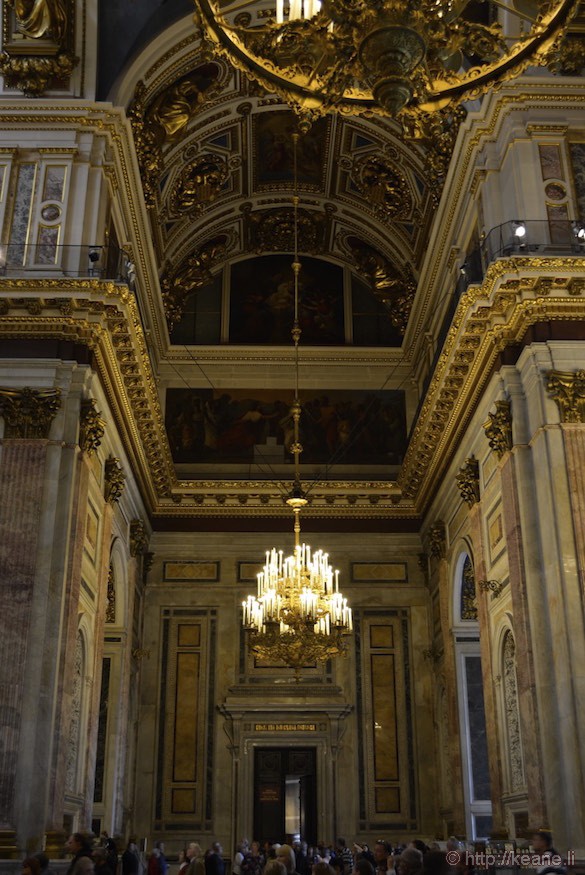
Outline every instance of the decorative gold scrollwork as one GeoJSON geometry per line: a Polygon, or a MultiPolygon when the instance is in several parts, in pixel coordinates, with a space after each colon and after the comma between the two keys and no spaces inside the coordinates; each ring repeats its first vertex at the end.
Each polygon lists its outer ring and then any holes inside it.
{"type": "Polygon", "coordinates": [[[564,372],[552,370],[547,373],[547,390],[557,404],[560,413],[561,423],[585,423],[585,369],[574,372],[564,372]]]}
{"type": "Polygon", "coordinates": [[[45,439],[49,437],[49,433],[52,422],[61,405],[61,389],[36,390],[29,387],[20,390],[6,389],[0,389],[0,415],[5,419],[5,438],[22,439],[45,439]]]}
{"type": "Polygon", "coordinates": [[[181,172],[173,190],[170,200],[171,214],[180,215],[197,213],[214,201],[222,187],[230,176],[226,160],[214,155],[204,155],[186,166],[181,172]]]}
{"type": "Polygon", "coordinates": [[[211,268],[226,255],[227,235],[221,235],[205,243],[194,253],[185,260],[174,273],[165,275],[161,281],[161,290],[167,321],[170,328],[181,319],[186,301],[191,292],[211,281],[212,277],[211,268]]]}
{"type": "Polygon", "coordinates": [[[126,478],[118,458],[110,457],[105,461],[105,475],[104,494],[105,500],[109,503],[114,503],[118,502],[124,490],[126,478]]]}
{"type": "Polygon", "coordinates": [[[376,297],[388,309],[388,316],[393,326],[403,333],[406,329],[416,290],[416,283],[409,267],[399,270],[386,259],[380,252],[353,236],[348,242],[357,267],[369,282],[376,297]]]}
{"type": "Polygon", "coordinates": [[[431,557],[437,559],[441,559],[445,557],[446,541],[446,530],[445,523],[439,520],[432,525],[431,526],[428,531],[428,552],[431,557]]]}
{"type": "Polygon", "coordinates": [[[130,524],[130,528],[129,543],[131,556],[135,557],[145,554],[148,543],[148,537],[145,524],[141,519],[133,519],[130,524]]]}
{"type": "Polygon", "coordinates": [[[483,427],[491,449],[496,453],[500,460],[506,452],[512,449],[512,423],[511,406],[508,401],[503,400],[501,401],[496,401],[496,413],[488,413],[488,419],[483,425],[483,427]]]}
{"type": "Polygon", "coordinates": [[[101,444],[101,440],[105,432],[105,421],[102,420],[100,412],[96,408],[96,403],[94,399],[89,399],[81,403],[79,443],[81,450],[89,455],[96,451],[101,444]]]}
{"type": "Polygon", "coordinates": [[[466,460],[456,477],[457,483],[463,500],[471,507],[480,500],[479,473],[479,461],[473,456],[466,460]]]}

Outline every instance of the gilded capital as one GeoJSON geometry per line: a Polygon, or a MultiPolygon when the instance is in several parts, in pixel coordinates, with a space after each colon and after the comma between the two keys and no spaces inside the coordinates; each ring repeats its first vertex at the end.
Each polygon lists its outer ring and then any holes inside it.
{"type": "Polygon", "coordinates": [[[0,389],[0,415],[5,421],[5,438],[20,439],[48,439],[52,422],[61,405],[61,389],[34,390],[28,386],[20,390],[6,389],[0,389]]]}
{"type": "Polygon", "coordinates": [[[110,456],[105,463],[105,475],[104,496],[106,501],[110,503],[118,502],[125,486],[125,475],[118,459],[110,456]]]}
{"type": "Polygon", "coordinates": [[[511,406],[509,401],[501,400],[503,401],[496,401],[496,412],[488,414],[488,419],[483,425],[483,427],[491,449],[496,453],[500,460],[507,451],[511,450],[513,445],[512,436],[512,423],[511,406]]]}
{"type": "Polygon", "coordinates": [[[457,483],[463,500],[471,507],[480,500],[479,477],[479,464],[476,458],[473,456],[466,460],[456,477],[457,483]]]}
{"type": "Polygon", "coordinates": [[[89,455],[97,450],[101,443],[105,430],[105,421],[101,419],[101,414],[96,408],[96,403],[94,399],[89,399],[81,403],[79,445],[81,449],[89,455]]]}
{"type": "Polygon", "coordinates": [[[585,423],[585,369],[574,372],[564,372],[552,370],[546,373],[547,385],[547,390],[549,394],[557,404],[560,413],[561,423],[585,423]]]}
{"type": "Polygon", "coordinates": [[[133,519],[130,524],[130,533],[129,540],[130,552],[133,557],[146,553],[146,549],[148,545],[148,537],[145,525],[143,521],[139,519],[133,519]]]}
{"type": "Polygon", "coordinates": [[[446,539],[446,529],[443,521],[438,521],[430,527],[428,534],[428,549],[429,555],[433,558],[440,559],[445,557],[446,539]]]}

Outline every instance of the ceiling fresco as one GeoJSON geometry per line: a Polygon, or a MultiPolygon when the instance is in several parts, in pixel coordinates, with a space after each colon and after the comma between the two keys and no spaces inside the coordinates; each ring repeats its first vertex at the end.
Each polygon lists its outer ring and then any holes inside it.
{"type": "MultiPolygon", "coordinates": [[[[224,265],[249,256],[293,252],[293,134],[298,131],[296,115],[279,101],[229,67],[225,61],[205,54],[186,24],[186,32],[175,26],[177,42],[143,72],[128,105],[159,269],[164,306],[169,330],[181,319],[190,293],[208,282],[224,265]]],[[[298,138],[299,254],[321,258],[357,273],[369,283],[374,297],[386,307],[393,327],[404,334],[430,229],[458,127],[453,118],[437,116],[417,140],[406,136],[400,124],[390,119],[331,116],[319,120],[298,138]]]]}

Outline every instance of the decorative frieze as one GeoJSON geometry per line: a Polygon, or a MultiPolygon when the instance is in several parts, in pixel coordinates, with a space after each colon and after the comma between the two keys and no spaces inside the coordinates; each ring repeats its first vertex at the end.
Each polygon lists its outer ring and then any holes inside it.
{"type": "Polygon", "coordinates": [[[145,525],[143,521],[139,519],[133,519],[130,524],[130,533],[129,540],[130,552],[133,557],[146,554],[146,549],[148,545],[148,537],[145,525]]]}
{"type": "Polygon", "coordinates": [[[105,467],[105,473],[104,496],[106,501],[110,503],[118,502],[125,487],[125,475],[120,464],[119,459],[111,457],[106,460],[105,467]]]}
{"type": "Polygon", "coordinates": [[[479,580],[478,585],[480,591],[485,592],[492,592],[492,599],[498,598],[504,587],[504,583],[496,580],[479,580]]]}
{"type": "Polygon", "coordinates": [[[512,434],[512,419],[510,402],[505,400],[495,402],[496,412],[488,414],[488,420],[482,425],[491,448],[496,454],[500,460],[507,451],[511,450],[513,445],[512,434]]]}
{"type": "Polygon", "coordinates": [[[113,567],[110,564],[108,574],[106,600],[106,604],[105,623],[115,623],[116,619],[116,599],[115,580],[113,567]]]}
{"type": "Polygon", "coordinates": [[[431,557],[437,559],[445,558],[446,538],[446,528],[443,521],[438,521],[429,528],[428,535],[428,552],[431,557]]]}
{"type": "Polygon", "coordinates": [[[552,370],[546,373],[547,385],[547,390],[549,394],[557,404],[562,423],[585,423],[585,369],[574,372],[565,372],[552,370]]]}
{"type": "Polygon", "coordinates": [[[61,389],[36,390],[29,387],[20,390],[8,389],[0,389],[0,415],[5,419],[5,438],[20,439],[45,439],[49,437],[49,433],[52,422],[61,405],[61,389]]]}
{"type": "Polygon", "coordinates": [[[476,458],[473,456],[466,460],[456,477],[457,483],[463,500],[471,507],[480,500],[479,477],[479,464],[476,458]]]}
{"type": "Polygon", "coordinates": [[[101,414],[96,408],[96,403],[94,399],[89,399],[81,403],[79,445],[82,451],[90,455],[97,450],[101,443],[101,440],[105,432],[105,421],[101,419],[101,414]]]}

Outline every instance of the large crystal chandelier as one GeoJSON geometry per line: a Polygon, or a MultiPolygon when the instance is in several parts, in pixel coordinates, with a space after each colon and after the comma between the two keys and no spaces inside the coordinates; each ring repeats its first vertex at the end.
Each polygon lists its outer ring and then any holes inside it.
{"type": "Polygon", "coordinates": [[[249,595],[243,603],[243,624],[248,634],[248,645],[257,655],[272,662],[279,661],[294,669],[297,682],[302,667],[327,660],[346,652],[348,635],[353,631],[352,612],[338,586],[339,572],[330,566],[328,554],[321,550],[314,551],[300,540],[300,512],[309,503],[302,489],[300,469],[300,428],[301,406],[299,399],[299,343],[301,335],[299,320],[299,275],[301,268],[298,253],[298,198],[297,148],[298,134],[294,134],[294,260],[292,265],[294,278],[294,319],[291,333],[295,352],[295,391],[291,414],[293,421],[293,442],[289,449],[294,457],[294,487],[287,502],[294,515],[294,552],[285,558],[283,550],[267,551],[263,569],[258,573],[257,596],[249,595]]]}
{"type": "Polygon", "coordinates": [[[463,100],[476,98],[497,84],[515,77],[529,65],[545,63],[553,45],[580,4],[574,0],[194,0],[198,9],[195,18],[208,42],[247,75],[255,79],[269,91],[277,93],[309,122],[332,109],[345,113],[377,112],[394,116],[400,113],[415,115],[452,107],[463,100]]]}

